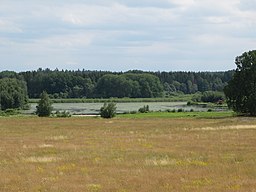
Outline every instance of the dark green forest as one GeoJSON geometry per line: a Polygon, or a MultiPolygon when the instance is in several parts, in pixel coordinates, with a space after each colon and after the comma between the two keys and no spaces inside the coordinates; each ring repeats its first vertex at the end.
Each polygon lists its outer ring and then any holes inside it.
{"type": "Polygon", "coordinates": [[[27,86],[27,90],[29,98],[39,98],[41,93],[45,91],[49,94],[51,98],[103,98],[116,97],[120,98],[124,97],[137,98],[148,98],[168,96],[178,94],[189,94],[198,92],[213,91],[222,91],[227,84],[232,78],[234,71],[218,72],[147,72],[135,70],[131,71],[123,72],[95,71],[81,70],[72,71],[68,70],[57,70],[43,69],[39,69],[35,71],[18,72],[6,71],[0,72],[0,79],[9,78],[24,81],[27,86]]]}

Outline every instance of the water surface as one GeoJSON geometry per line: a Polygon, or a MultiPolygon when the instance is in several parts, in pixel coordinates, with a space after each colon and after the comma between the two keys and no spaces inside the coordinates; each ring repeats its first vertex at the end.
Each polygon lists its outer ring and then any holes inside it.
{"type": "MultiPolygon", "coordinates": [[[[188,106],[187,107],[186,102],[139,102],[136,102],[132,103],[117,103],[117,113],[121,113],[135,111],[139,111],[137,110],[145,105],[149,105],[149,109],[153,111],[162,111],[171,110],[176,109],[174,110],[182,109],[186,111],[190,111],[192,109],[195,111],[207,111],[208,109],[201,106],[188,106]]],[[[72,114],[98,114],[100,109],[103,105],[105,103],[54,103],[53,105],[54,111],[67,111],[71,113],[72,114]]],[[[26,113],[34,113],[36,110],[36,105],[38,104],[32,103],[31,105],[31,109],[25,112],[26,113]]]]}

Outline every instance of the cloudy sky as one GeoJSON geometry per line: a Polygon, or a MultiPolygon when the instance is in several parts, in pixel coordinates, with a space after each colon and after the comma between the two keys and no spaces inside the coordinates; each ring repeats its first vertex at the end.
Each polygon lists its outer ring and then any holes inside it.
{"type": "Polygon", "coordinates": [[[246,51],[256,49],[256,0],[224,0],[220,1],[212,0],[71,0],[0,0],[0,71],[7,70],[21,71],[38,69],[39,67],[44,68],[100,70],[123,71],[134,69],[153,71],[217,71],[235,69],[234,58],[246,51]]]}

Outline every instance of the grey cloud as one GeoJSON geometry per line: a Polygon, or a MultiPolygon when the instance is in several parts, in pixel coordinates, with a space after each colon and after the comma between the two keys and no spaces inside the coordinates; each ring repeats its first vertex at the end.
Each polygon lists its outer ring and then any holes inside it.
{"type": "Polygon", "coordinates": [[[248,10],[251,11],[255,11],[256,9],[256,0],[241,0],[239,4],[239,8],[244,11],[248,10]]]}
{"type": "Polygon", "coordinates": [[[136,0],[121,0],[119,1],[115,1],[117,2],[125,5],[129,7],[141,7],[139,8],[147,7],[164,8],[172,8],[176,7],[176,5],[169,2],[170,1],[164,0],[157,0],[159,1],[153,0],[138,0],[140,1],[136,0]]]}

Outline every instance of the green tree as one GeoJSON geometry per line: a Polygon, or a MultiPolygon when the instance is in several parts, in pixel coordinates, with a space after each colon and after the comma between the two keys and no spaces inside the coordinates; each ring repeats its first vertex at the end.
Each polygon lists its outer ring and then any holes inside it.
{"type": "Polygon", "coordinates": [[[36,114],[40,117],[49,117],[51,114],[53,108],[52,107],[52,103],[46,91],[43,91],[42,95],[41,93],[41,97],[40,99],[37,107],[36,108],[36,114]]]}
{"type": "Polygon", "coordinates": [[[128,73],[126,74],[117,75],[113,74],[108,74],[101,77],[98,82],[96,88],[96,93],[98,97],[102,97],[106,98],[113,97],[120,97],[118,98],[127,97],[142,97],[146,98],[162,96],[163,91],[163,87],[160,82],[158,78],[156,76],[149,74],[134,74],[128,73]]]}
{"type": "Polygon", "coordinates": [[[139,74],[127,73],[123,76],[132,81],[138,82],[137,83],[138,86],[139,84],[139,90],[137,86],[136,88],[136,92],[139,93],[140,93],[140,95],[132,96],[133,97],[149,98],[152,97],[159,97],[163,96],[163,86],[160,81],[159,78],[151,74],[145,73],[139,74]]]}
{"type": "Polygon", "coordinates": [[[116,104],[111,102],[112,103],[104,103],[103,107],[100,108],[100,116],[104,118],[111,118],[115,117],[116,113],[116,104]]]}
{"type": "Polygon", "coordinates": [[[25,107],[28,102],[27,90],[26,83],[23,81],[17,79],[9,78],[2,78],[4,79],[0,79],[0,110],[13,109],[19,109],[25,108],[25,107]]]}
{"type": "Polygon", "coordinates": [[[252,51],[246,52],[240,56],[236,57],[235,62],[235,63],[237,67],[234,75],[233,78],[224,89],[224,92],[226,96],[228,105],[231,108],[236,112],[250,115],[255,116],[256,116],[256,50],[252,51]]]}

